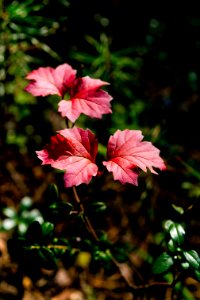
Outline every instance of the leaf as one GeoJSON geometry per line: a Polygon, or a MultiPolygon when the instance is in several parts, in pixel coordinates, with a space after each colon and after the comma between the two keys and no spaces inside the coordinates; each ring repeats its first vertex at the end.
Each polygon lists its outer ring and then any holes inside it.
{"type": "Polygon", "coordinates": [[[94,260],[99,260],[106,263],[110,261],[112,257],[109,250],[108,249],[104,251],[98,250],[94,251],[94,257],[93,255],[94,260]]]}
{"type": "Polygon", "coordinates": [[[200,281],[200,271],[199,270],[195,270],[195,276],[198,281],[200,281]]]}
{"type": "Polygon", "coordinates": [[[40,264],[41,264],[43,268],[50,269],[55,269],[57,267],[56,260],[54,254],[52,250],[47,248],[48,247],[43,247],[38,250],[38,255],[40,260],[40,264]]]}
{"type": "Polygon", "coordinates": [[[184,241],[185,231],[182,225],[178,223],[174,223],[173,221],[169,220],[165,222],[165,227],[169,233],[173,241],[174,241],[179,245],[181,245],[184,241]]]}
{"type": "Polygon", "coordinates": [[[194,250],[189,250],[191,251],[184,251],[183,253],[187,261],[189,262],[190,266],[196,269],[199,269],[200,261],[198,253],[194,250]]]}
{"type": "Polygon", "coordinates": [[[56,95],[63,96],[67,91],[70,87],[75,78],[76,72],[71,66],[65,63],[61,65],[54,69],[55,68],[47,67],[41,67],[36,70],[34,70],[27,75],[25,79],[31,80],[31,81],[25,89],[26,91],[30,93],[34,96],[39,96],[56,95]]]}
{"type": "Polygon", "coordinates": [[[48,187],[48,191],[49,197],[51,197],[55,202],[59,197],[59,193],[58,188],[56,184],[50,184],[48,187]]]}
{"type": "Polygon", "coordinates": [[[30,208],[32,206],[33,202],[31,198],[27,196],[26,196],[21,199],[20,208],[22,210],[26,210],[30,208]]]}
{"type": "Polygon", "coordinates": [[[54,230],[54,224],[53,224],[49,222],[45,222],[41,225],[42,231],[42,235],[46,237],[49,236],[47,237],[51,236],[54,230]]]}
{"type": "Polygon", "coordinates": [[[66,218],[73,209],[73,205],[71,203],[62,201],[63,202],[55,202],[50,205],[50,209],[54,210],[53,211],[52,213],[55,215],[56,213],[60,219],[63,214],[65,218],[66,218]]]}
{"type": "Polygon", "coordinates": [[[158,168],[162,170],[166,168],[166,167],[162,159],[160,158],[159,153],[160,152],[157,148],[153,146],[151,142],[141,142],[143,136],[140,130],[129,130],[127,129],[122,131],[117,130],[114,135],[110,137],[108,144],[107,151],[107,155],[108,161],[104,161],[103,164],[107,168],[109,172],[113,172],[114,180],[119,180],[122,184],[129,183],[134,185],[138,185],[138,167],[146,172],[148,168],[152,173],[157,174],[153,167],[158,168]]]}
{"type": "Polygon", "coordinates": [[[181,263],[182,268],[185,270],[187,270],[190,266],[191,265],[187,262],[182,262],[184,263],[181,263]]]}
{"type": "Polygon", "coordinates": [[[108,85],[108,83],[100,80],[101,79],[93,79],[88,76],[82,78],[78,78],[73,84],[69,92],[70,96],[70,100],[61,100],[58,105],[59,107],[58,111],[61,113],[62,117],[67,117],[70,121],[75,122],[80,115],[82,113],[93,118],[102,118],[102,115],[105,114],[112,113],[110,106],[110,102],[113,98],[105,91],[100,89],[103,85],[108,85]]]}
{"type": "Polygon", "coordinates": [[[177,247],[176,242],[175,244],[173,239],[170,239],[167,244],[168,248],[170,252],[176,252],[177,251],[177,247]]]}
{"type": "Polygon", "coordinates": [[[92,203],[91,206],[95,211],[96,212],[98,212],[105,211],[107,208],[106,204],[103,202],[94,202],[96,203],[92,203]]]}
{"type": "Polygon", "coordinates": [[[95,162],[98,147],[98,143],[93,134],[90,130],[84,130],[80,128],[74,127],[73,128],[61,130],[57,135],[51,138],[51,142],[48,146],[47,144],[44,149],[40,151],[36,151],[38,158],[42,160],[42,164],[49,164],[56,169],[65,170],[64,180],[66,187],[70,187],[79,185],[83,183],[87,184],[91,181],[92,177],[97,175],[98,168],[95,162]]]}
{"type": "Polygon", "coordinates": [[[178,206],[177,206],[174,204],[172,204],[172,206],[178,213],[182,215],[183,213],[184,215],[184,209],[182,207],[178,206]]]}
{"type": "Polygon", "coordinates": [[[156,274],[160,274],[167,271],[173,264],[173,260],[171,256],[165,252],[159,256],[156,260],[153,266],[153,273],[156,274]]]}
{"type": "Polygon", "coordinates": [[[11,219],[16,217],[16,212],[13,208],[9,207],[6,207],[2,209],[3,213],[6,217],[11,218],[11,219]]]}

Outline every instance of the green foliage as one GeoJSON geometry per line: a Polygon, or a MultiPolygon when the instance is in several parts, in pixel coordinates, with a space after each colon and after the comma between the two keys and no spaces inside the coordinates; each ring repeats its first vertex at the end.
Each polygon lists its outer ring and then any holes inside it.
{"type": "Polygon", "coordinates": [[[185,231],[182,225],[174,222],[170,220],[169,220],[167,221],[166,221],[164,226],[167,233],[169,233],[171,238],[173,242],[175,242],[177,246],[181,246],[179,245],[183,244],[184,240],[185,231]]]}
{"type": "Polygon", "coordinates": [[[111,82],[113,87],[114,91],[124,96],[129,98],[133,98],[133,85],[137,86],[142,66],[143,66],[143,56],[146,52],[146,48],[142,50],[134,47],[116,51],[111,50],[112,43],[112,39],[108,37],[105,33],[101,33],[99,41],[90,36],[86,36],[85,38],[88,43],[91,47],[91,52],[95,52],[94,54],[90,54],[78,51],[72,51],[71,56],[75,60],[80,62],[84,65],[83,72],[85,74],[91,74],[96,78],[101,78],[106,81],[111,82]]]}
{"type": "Polygon", "coordinates": [[[165,252],[163,253],[158,257],[153,266],[153,272],[156,274],[164,273],[164,272],[168,271],[171,266],[173,266],[173,261],[172,257],[167,253],[165,252]]]}
{"type": "MultiPolygon", "coordinates": [[[[128,258],[128,254],[131,250],[130,245],[118,243],[111,243],[104,231],[99,232],[99,241],[91,240],[87,233],[87,230],[82,227],[85,221],[83,216],[83,212],[76,210],[71,203],[63,202],[60,198],[56,184],[51,184],[48,188],[48,195],[51,203],[45,214],[49,216],[54,222],[45,221],[45,217],[41,215],[40,210],[32,207],[32,200],[28,197],[23,198],[17,211],[14,208],[6,207],[2,211],[5,217],[1,222],[0,230],[12,233],[8,243],[8,247],[11,257],[20,264],[24,265],[24,261],[26,261],[25,271],[31,276],[31,266],[35,264],[38,268],[57,269],[58,261],[62,261],[73,266],[75,259],[78,266],[86,267],[90,264],[94,264],[99,268],[106,262],[105,268],[110,269],[113,265],[113,258],[121,262],[125,262],[128,258]],[[80,224],[83,231],[81,237],[80,233],[76,235],[67,234],[58,236],[56,229],[58,223],[63,222],[67,220],[80,224]],[[17,244],[17,250],[15,246],[17,244]]],[[[96,201],[91,203],[90,210],[96,215],[105,211],[106,207],[105,203],[96,201]]]]}
{"type": "Polygon", "coordinates": [[[20,77],[24,77],[30,69],[29,65],[31,62],[36,61],[35,57],[29,54],[30,50],[41,50],[46,52],[57,59],[59,59],[58,55],[46,44],[42,42],[42,38],[55,33],[59,26],[58,22],[41,15],[37,13],[42,11],[46,5],[43,1],[35,5],[31,0],[27,0],[22,2],[18,1],[13,1],[9,4],[2,0],[1,11],[1,28],[2,30],[0,35],[1,53],[1,75],[5,77],[1,78],[1,79],[5,80],[8,75],[20,77]]]}
{"type": "Polygon", "coordinates": [[[4,216],[4,218],[0,223],[0,231],[8,231],[12,230],[17,231],[17,233],[21,236],[22,236],[26,233],[29,226],[32,222],[36,220],[41,223],[43,222],[43,218],[40,211],[36,208],[32,208],[33,203],[32,202],[31,198],[27,197],[24,197],[21,201],[18,209],[17,210],[11,207],[6,207],[2,209],[2,212],[4,216]]]}
{"type": "Polygon", "coordinates": [[[198,253],[194,250],[187,250],[185,247],[185,230],[181,223],[176,223],[168,219],[164,224],[164,228],[166,233],[165,244],[166,242],[167,252],[162,253],[155,261],[153,265],[153,272],[156,274],[165,274],[171,271],[174,275],[174,282],[182,281],[183,278],[192,277],[197,280],[199,280],[200,264],[200,258],[198,253]]]}
{"type": "MultiPolygon", "coordinates": [[[[21,129],[20,125],[24,123],[28,118],[31,118],[31,111],[36,103],[34,98],[23,90],[27,83],[25,77],[30,70],[32,64],[39,67],[43,62],[43,56],[47,54],[49,58],[53,59],[57,61],[61,59],[59,55],[48,45],[46,41],[48,36],[56,33],[63,19],[61,17],[56,20],[47,17],[45,11],[48,1],[33,2],[29,0],[21,1],[8,1],[2,0],[0,4],[0,94],[1,98],[0,105],[1,111],[5,113],[3,115],[2,126],[6,133],[5,140],[6,144],[13,145],[17,145],[23,153],[27,151],[26,146],[30,138],[34,134],[35,143],[41,138],[35,131],[34,124],[26,124],[26,128],[21,129]]],[[[62,2],[66,5],[67,1],[62,2]]]]}

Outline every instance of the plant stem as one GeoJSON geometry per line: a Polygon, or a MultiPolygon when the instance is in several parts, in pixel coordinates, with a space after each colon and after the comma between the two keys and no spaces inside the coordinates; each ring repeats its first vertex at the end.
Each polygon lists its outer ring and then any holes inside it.
{"type": "Polygon", "coordinates": [[[82,204],[77,192],[76,188],[73,185],[73,191],[75,199],[79,206],[81,211],[86,225],[89,232],[92,234],[96,241],[99,241],[99,239],[89,219],[85,214],[85,210],[83,204],[82,204]]]}

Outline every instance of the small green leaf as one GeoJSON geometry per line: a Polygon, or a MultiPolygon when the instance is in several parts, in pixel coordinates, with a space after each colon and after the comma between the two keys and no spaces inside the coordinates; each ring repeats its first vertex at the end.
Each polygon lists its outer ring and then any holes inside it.
{"type": "Polygon", "coordinates": [[[178,223],[175,223],[170,220],[168,220],[167,222],[166,220],[165,227],[167,231],[170,235],[173,241],[174,241],[179,245],[181,245],[184,241],[185,230],[184,229],[182,225],[178,223]]]}
{"type": "Polygon", "coordinates": [[[95,210],[96,212],[100,212],[106,210],[106,208],[107,208],[105,203],[103,202],[95,202],[97,203],[93,203],[92,206],[95,210]]]}
{"type": "Polygon", "coordinates": [[[182,207],[178,206],[177,206],[174,204],[172,204],[172,206],[178,213],[182,215],[183,213],[184,215],[184,209],[182,207]]]}
{"type": "Polygon", "coordinates": [[[57,200],[59,196],[59,194],[58,189],[56,184],[50,184],[48,188],[49,195],[53,201],[57,200]]]}
{"type": "Polygon", "coordinates": [[[52,234],[54,229],[54,225],[52,223],[48,222],[44,222],[41,226],[42,230],[42,235],[47,236],[51,235],[52,234]]]}
{"type": "Polygon", "coordinates": [[[170,252],[176,252],[177,248],[177,246],[171,238],[167,244],[168,248],[170,252]]]}
{"type": "Polygon", "coordinates": [[[7,207],[2,210],[4,215],[9,218],[14,218],[16,215],[16,213],[14,209],[10,207],[7,207]]]}
{"type": "Polygon", "coordinates": [[[155,274],[159,274],[167,271],[173,264],[173,260],[171,256],[165,252],[159,256],[156,260],[153,266],[153,273],[155,274]]]}
{"type": "Polygon", "coordinates": [[[74,208],[72,204],[68,202],[55,202],[50,205],[50,209],[54,211],[52,212],[55,214],[69,214],[74,208]]]}
{"type": "Polygon", "coordinates": [[[190,266],[191,265],[187,262],[182,262],[184,263],[181,263],[182,268],[185,270],[187,270],[190,266]]]}
{"type": "Polygon", "coordinates": [[[24,234],[26,233],[28,226],[25,222],[21,221],[23,222],[21,222],[18,224],[18,228],[19,234],[23,235],[24,234]]]}
{"type": "Polygon", "coordinates": [[[103,251],[99,250],[95,251],[94,255],[94,259],[96,260],[105,261],[103,262],[108,262],[110,261],[112,256],[111,255],[109,249],[105,250],[107,251],[103,251]]]}
{"type": "Polygon", "coordinates": [[[26,196],[21,199],[20,208],[22,210],[29,209],[32,205],[33,203],[31,198],[27,196],[26,196]]]}
{"type": "Polygon", "coordinates": [[[199,281],[200,281],[200,271],[198,270],[196,270],[194,271],[196,279],[199,281]]]}
{"type": "Polygon", "coordinates": [[[165,220],[164,227],[168,232],[170,227],[173,223],[174,225],[174,222],[170,220],[167,220],[166,222],[165,220]]]}
{"type": "Polygon", "coordinates": [[[16,225],[16,221],[13,219],[12,219],[7,218],[3,220],[2,225],[2,229],[8,231],[13,229],[16,225]]]}
{"type": "Polygon", "coordinates": [[[199,263],[200,261],[198,253],[194,250],[189,250],[191,251],[184,251],[183,253],[187,261],[190,265],[192,267],[196,269],[198,269],[200,264],[199,263]]]}
{"type": "Polygon", "coordinates": [[[39,257],[41,261],[41,264],[44,268],[49,269],[53,269],[57,267],[56,262],[54,254],[51,250],[46,247],[42,247],[38,252],[39,257]]]}

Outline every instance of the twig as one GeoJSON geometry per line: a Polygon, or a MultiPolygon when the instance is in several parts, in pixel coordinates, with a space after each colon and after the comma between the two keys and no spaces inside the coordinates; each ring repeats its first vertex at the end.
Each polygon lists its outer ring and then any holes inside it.
{"type": "Polygon", "coordinates": [[[90,233],[92,234],[96,241],[99,241],[99,239],[89,219],[85,214],[85,210],[83,204],[82,204],[80,199],[77,193],[77,191],[75,187],[73,185],[73,191],[75,199],[79,206],[81,210],[81,212],[82,214],[87,227],[90,233]]]}

